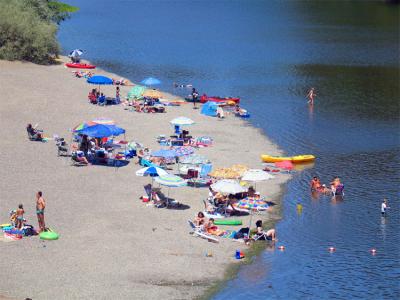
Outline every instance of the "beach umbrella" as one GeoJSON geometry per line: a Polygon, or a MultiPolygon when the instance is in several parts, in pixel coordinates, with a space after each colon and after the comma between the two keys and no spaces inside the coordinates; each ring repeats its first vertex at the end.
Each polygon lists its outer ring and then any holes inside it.
{"type": "Polygon", "coordinates": [[[180,177],[172,174],[167,173],[166,175],[161,175],[155,178],[155,181],[160,184],[164,186],[171,187],[180,187],[185,186],[187,185],[187,181],[180,177]]]}
{"type": "Polygon", "coordinates": [[[173,150],[174,150],[177,157],[185,156],[194,153],[195,149],[193,147],[189,146],[181,146],[177,147],[174,147],[173,150]]]}
{"type": "Polygon", "coordinates": [[[262,210],[266,210],[269,206],[267,202],[265,200],[249,199],[245,198],[247,199],[243,199],[236,203],[234,206],[241,209],[245,209],[251,211],[251,210],[255,210],[259,211],[262,210]]]}
{"type": "Polygon", "coordinates": [[[174,150],[166,149],[162,149],[151,153],[151,156],[156,157],[173,158],[177,156],[175,151],[174,150]]]}
{"type": "Polygon", "coordinates": [[[129,99],[134,98],[140,98],[144,95],[143,94],[146,89],[145,87],[139,85],[135,85],[137,86],[132,87],[128,93],[128,97],[129,99]]]}
{"type": "Polygon", "coordinates": [[[240,185],[237,180],[225,179],[223,180],[217,181],[217,182],[211,185],[212,190],[216,192],[218,192],[222,194],[233,194],[242,193],[247,191],[247,189],[240,185]]]}
{"type": "Polygon", "coordinates": [[[69,55],[69,57],[78,58],[83,54],[83,50],[79,49],[74,49],[76,50],[71,51],[69,55]]]}
{"type": "Polygon", "coordinates": [[[152,89],[148,89],[144,91],[143,96],[146,97],[158,99],[163,97],[162,93],[160,91],[152,89]]]}
{"type": "Polygon", "coordinates": [[[191,165],[205,164],[210,162],[207,158],[201,155],[195,154],[187,156],[186,156],[179,160],[179,163],[184,164],[193,164],[191,165]]]}
{"type": "Polygon", "coordinates": [[[187,125],[191,125],[195,123],[194,121],[189,118],[185,117],[178,117],[174,119],[169,122],[173,125],[183,126],[187,125]]]}
{"type": "Polygon", "coordinates": [[[156,177],[162,175],[164,175],[163,176],[168,174],[166,171],[158,167],[150,166],[152,167],[146,167],[136,171],[136,176],[145,176],[156,177]]]}
{"type": "Polygon", "coordinates": [[[113,84],[113,80],[105,76],[100,75],[96,75],[87,79],[87,81],[89,84],[104,85],[111,85],[113,84]]]}
{"type": "Polygon", "coordinates": [[[149,77],[141,81],[142,84],[149,86],[161,84],[161,81],[159,79],[151,77],[149,77]]]}
{"type": "Polygon", "coordinates": [[[243,174],[242,179],[242,180],[246,181],[250,181],[255,183],[256,185],[256,182],[261,181],[268,180],[274,178],[274,176],[260,169],[249,169],[243,174]]]}
{"type": "Polygon", "coordinates": [[[97,124],[110,125],[115,125],[115,121],[105,118],[98,118],[91,121],[81,123],[74,127],[72,130],[74,132],[84,129],[88,127],[93,126],[97,124]]]}
{"type": "Polygon", "coordinates": [[[235,164],[230,167],[230,169],[236,172],[241,176],[248,170],[249,170],[249,167],[245,165],[239,164],[235,164]]]}
{"type": "Polygon", "coordinates": [[[125,129],[119,127],[115,125],[114,125],[95,124],[97,125],[90,126],[86,128],[79,130],[75,131],[76,133],[86,135],[90,137],[99,138],[109,137],[112,136],[117,136],[125,133],[125,129]]]}
{"type": "Polygon", "coordinates": [[[213,172],[209,173],[209,176],[216,178],[225,179],[236,179],[240,177],[242,175],[236,171],[229,168],[216,168],[213,172]]]}
{"type": "Polygon", "coordinates": [[[170,192],[170,188],[173,187],[180,187],[187,186],[187,181],[178,176],[171,174],[165,174],[167,175],[162,175],[155,178],[155,181],[161,185],[168,187],[167,198],[169,202],[170,196],[169,198],[170,192]]]}

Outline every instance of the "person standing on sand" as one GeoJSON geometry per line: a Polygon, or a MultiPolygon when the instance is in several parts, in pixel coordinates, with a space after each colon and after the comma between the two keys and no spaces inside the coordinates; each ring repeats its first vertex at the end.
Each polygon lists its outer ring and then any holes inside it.
{"type": "Polygon", "coordinates": [[[39,232],[41,232],[45,230],[44,212],[46,205],[44,198],[42,196],[42,192],[40,191],[38,191],[36,195],[36,211],[38,220],[39,228],[39,232]]]}
{"type": "Polygon", "coordinates": [[[18,209],[16,211],[16,227],[17,229],[21,229],[23,226],[24,218],[23,216],[25,212],[22,204],[19,204],[18,209]]]}
{"type": "Polygon", "coordinates": [[[192,88],[192,96],[193,104],[193,108],[196,108],[196,103],[198,100],[198,93],[195,88],[192,88]]]}
{"type": "Polygon", "coordinates": [[[317,96],[314,92],[316,90],[312,87],[309,91],[307,95],[308,103],[308,104],[313,105],[314,103],[314,97],[317,96]]]}

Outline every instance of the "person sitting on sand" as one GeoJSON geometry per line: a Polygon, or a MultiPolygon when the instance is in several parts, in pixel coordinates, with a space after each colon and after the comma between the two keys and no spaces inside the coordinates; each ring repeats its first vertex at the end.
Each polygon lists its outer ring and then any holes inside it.
{"type": "Polygon", "coordinates": [[[206,219],[203,212],[199,212],[194,220],[195,225],[198,226],[203,226],[205,223],[206,219]]]}
{"type": "Polygon", "coordinates": [[[258,220],[256,223],[256,232],[255,234],[262,237],[259,238],[259,240],[266,240],[264,239],[275,241],[276,239],[276,234],[275,229],[269,229],[269,230],[265,232],[262,226],[262,220],[258,220]]]}
{"type": "Polygon", "coordinates": [[[23,226],[24,217],[23,216],[25,212],[22,204],[19,204],[18,209],[16,211],[16,227],[17,229],[21,229],[23,226]]]}
{"type": "Polygon", "coordinates": [[[77,152],[76,150],[76,157],[77,161],[78,161],[87,165],[89,165],[89,162],[85,156],[85,153],[82,151],[78,150],[77,152]]]}
{"type": "Polygon", "coordinates": [[[212,235],[220,236],[221,235],[224,233],[221,229],[220,231],[219,229],[214,223],[214,218],[210,218],[209,220],[204,223],[204,230],[208,233],[212,235]]]}
{"type": "Polygon", "coordinates": [[[216,111],[218,119],[219,117],[220,119],[225,118],[225,115],[223,110],[221,106],[218,106],[216,111]]]}
{"type": "Polygon", "coordinates": [[[250,197],[254,197],[256,194],[256,192],[253,186],[250,186],[248,189],[247,196],[250,197]]]}
{"type": "Polygon", "coordinates": [[[38,130],[30,124],[28,124],[26,128],[27,131],[29,136],[32,140],[36,140],[41,141],[43,139],[42,132],[41,130],[38,130]]]}

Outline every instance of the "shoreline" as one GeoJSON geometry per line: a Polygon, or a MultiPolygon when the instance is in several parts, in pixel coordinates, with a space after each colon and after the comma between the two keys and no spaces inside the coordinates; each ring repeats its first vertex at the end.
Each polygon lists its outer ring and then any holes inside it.
{"type": "MultiPolygon", "coordinates": [[[[2,196],[15,195],[15,199],[32,199],[36,188],[46,180],[57,187],[43,187],[45,195],[50,198],[49,207],[56,206],[62,213],[56,218],[51,216],[57,212],[49,210],[49,220],[61,235],[60,241],[45,244],[53,250],[55,255],[65,247],[72,252],[75,259],[88,267],[74,268],[78,271],[86,270],[92,278],[100,279],[89,270],[98,260],[107,262],[100,270],[108,270],[117,279],[133,277],[133,282],[124,283],[139,294],[153,299],[162,294],[169,298],[201,298],[216,286],[223,287],[231,268],[241,266],[233,257],[234,250],[243,246],[220,237],[220,243],[215,245],[191,236],[185,220],[192,217],[202,206],[201,200],[207,195],[204,189],[173,190],[171,196],[191,207],[187,212],[148,208],[137,200],[148,178],[135,178],[134,171],[140,168],[132,163],[116,171],[106,167],[73,168],[65,160],[56,157],[54,143],[41,144],[27,141],[24,126],[30,122],[39,122],[47,134],[58,133],[66,138],[68,130],[79,122],[97,117],[110,117],[127,130],[128,141],[134,139],[155,150],[159,147],[155,142],[156,133],[167,133],[173,131],[167,122],[176,116],[183,115],[194,119],[198,125],[194,125],[189,129],[197,135],[209,135],[214,138],[215,146],[197,151],[211,159],[214,168],[240,163],[255,168],[260,166],[260,151],[282,154],[281,150],[269,140],[260,128],[253,127],[250,122],[229,116],[223,121],[200,115],[198,110],[194,110],[188,105],[167,108],[167,114],[141,114],[125,111],[119,106],[101,108],[88,104],[86,95],[90,88],[85,79],[74,78],[70,69],[62,70],[63,66],[39,66],[26,63],[0,61],[3,70],[2,76],[5,99],[15,99],[13,103],[7,103],[0,110],[8,116],[2,122],[3,129],[9,121],[15,133],[14,138],[7,137],[5,143],[5,155],[10,149],[17,148],[16,155],[24,155],[24,150],[29,151],[28,160],[22,159],[22,163],[12,163],[11,156],[2,171],[3,178],[13,167],[21,180],[27,180],[28,184],[18,190],[16,185],[9,180],[2,184],[2,196]],[[143,245],[137,245],[139,262],[135,266],[127,265],[120,269],[106,265],[113,262],[109,257],[111,248],[125,258],[130,257],[126,249],[129,243],[118,236],[115,240],[101,235],[98,240],[90,238],[100,230],[86,229],[94,222],[106,236],[108,225],[131,241],[135,241],[141,231],[153,238],[144,238],[143,245]],[[107,249],[95,254],[95,259],[69,247],[72,242],[85,243],[89,240],[95,250],[100,245],[106,245],[107,249]],[[112,215],[124,214],[124,218],[137,218],[138,223],[129,219],[127,223],[134,228],[141,227],[134,234],[120,229],[127,225],[103,215],[106,210],[112,215]],[[70,191],[68,184],[78,188],[83,179],[88,189],[100,189],[100,192],[70,191]],[[73,208],[78,208],[78,217],[65,211],[70,207],[62,202],[73,199],[73,208]],[[142,250],[155,248],[156,264],[142,250]],[[43,170],[45,174],[41,174],[30,184],[33,174],[32,169],[43,170]],[[111,206],[104,200],[107,196],[122,201],[111,206]],[[90,199],[88,205],[82,204],[83,198],[89,198],[94,195],[102,200],[98,202],[90,199]],[[24,112],[18,109],[26,103],[32,104],[32,111],[24,112]],[[96,178],[101,188],[87,180],[87,176],[96,178]],[[102,184],[115,186],[115,193],[103,188],[102,184]],[[214,258],[204,258],[204,252],[211,249],[214,258]],[[153,290],[151,295],[146,294],[149,283],[153,290]],[[152,232],[147,229],[152,226],[157,226],[157,230],[152,232]],[[171,263],[159,259],[167,256],[171,263]],[[49,161],[37,155],[46,154],[49,161]],[[197,268],[201,274],[190,274],[197,268]],[[177,274],[174,280],[170,280],[170,274],[177,274]],[[67,183],[59,184],[59,179],[64,179],[67,183]],[[57,202],[53,199],[58,196],[62,199],[57,202]],[[168,129],[162,128],[164,124],[168,124],[168,129]],[[60,170],[66,174],[56,174],[60,170]],[[91,205],[96,206],[91,213],[91,205]],[[29,79],[26,73],[35,78],[29,79]],[[119,244],[124,250],[117,249],[119,244]],[[16,82],[16,88],[10,84],[16,82]],[[60,101],[58,106],[53,101],[60,101]],[[93,212],[97,219],[92,219],[93,212]],[[161,129],[155,129],[154,124],[161,129]]],[[[284,186],[291,177],[283,174],[279,178],[257,184],[258,189],[272,201],[276,202],[273,212],[280,207],[284,186]]],[[[0,243],[0,246],[17,252],[26,247],[40,248],[37,238],[27,238],[20,242],[0,243]],[[18,248],[18,244],[25,245],[18,248]]],[[[6,212],[23,200],[8,199],[1,204],[1,221],[7,217],[6,212]]],[[[8,278],[1,277],[0,293],[18,297],[23,294],[14,294],[6,290],[8,278]]],[[[32,298],[51,298],[51,294],[42,294],[33,287],[27,286],[32,298]]],[[[120,78],[120,76],[95,68],[94,73],[120,78]]],[[[65,277],[71,270],[58,260],[55,264],[66,268],[65,277]]],[[[36,225],[35,217],[28,212],[29,223],[36,225]]],[[[96,295],[96,288],[88,294],[86,290],[80,297],[96,295]]],[[[108,86],[103,89],[110,94],[116,86],[108,86]]],[[[107,296],[116,289],[111,288],[99,296],[107,296]]],[[[122,98],[131,87],[122,87],[122,98]]],[[[36,250],[34,256],[38,258],[43,249],[36,250]]],[[[241,217],[246,227],[249,219],[241,217]]],[[[117,296],[129,298],[128,292],[117,296]]],[[[2,266],[6,269],[7,265],[2,261],[2,266]]],[[[43,267],[43,272],[50,271],[43,267]]],[[[31,276],[24,275],[31,281],[31,276]]]]}

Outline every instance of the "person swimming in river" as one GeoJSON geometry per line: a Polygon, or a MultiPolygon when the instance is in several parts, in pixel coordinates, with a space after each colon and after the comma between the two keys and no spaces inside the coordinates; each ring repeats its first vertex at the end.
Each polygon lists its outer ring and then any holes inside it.
{"type": "Polygon", "coordinates": [[[313,105],[314,103],[314,97],[317,96],[314,92],[316,90],[312,87],[309,91],[307,95],[308,103],[308,104],[313,105]]]}
{"type": "Polygon", "coordinates": [[[191,88],[194,86],[191,84],[179,84],[174,82],[173,85],[174,88],[191,88]]]}

